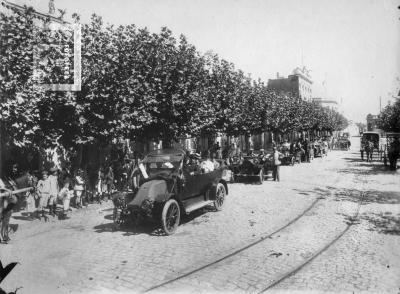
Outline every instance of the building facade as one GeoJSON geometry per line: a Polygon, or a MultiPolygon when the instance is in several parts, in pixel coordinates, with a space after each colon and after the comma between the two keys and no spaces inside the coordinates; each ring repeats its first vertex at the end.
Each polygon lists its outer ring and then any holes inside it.
{"type": "Polygon", "coordinates": [[[286,78],[280,77],[278,72],[276,79],[268,79],[268,89],[274,90],[280,93],[288,93],[303,100],[310,101],[312,96],[312,86],[313,82],[310,77],[309,72],[305,67],[301,68],[298,67],[292,71],[294,72],[286,78]]]}
{"type": "Polygon", "coordinates": [[[316,103],[324,107],[326,107],[333,110],[338,111],[339,107],[338,102],[337,102],[334,100],[327,99],[321,98],[312,98],[312,102],[316,103]]]}
{"type": "Polygon", "coordinates": [[[368,114],[366,118],[367,122],[367,131],[380,131],[380,129],[378,127],[378,115],[376,115],[368,114]]]}

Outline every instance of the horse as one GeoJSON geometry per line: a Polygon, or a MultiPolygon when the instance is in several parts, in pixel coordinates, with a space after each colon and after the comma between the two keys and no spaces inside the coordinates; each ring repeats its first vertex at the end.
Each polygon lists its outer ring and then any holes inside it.
{"type": "Polygon", "coordinates": [[[364,147],[364,150],[366,154],[367,158],[367,162],[371,162],[372,160],[373,153],[374,147],[374,146],[373,142],[369,141],[367,141],[364,147]]]}
{"type": "Polygon", "coordinates": [[[0,192],[0,222],[1,226],[0,233],[0,238],[2,242],[7,243],[10,239],[8,235],[9,233],[9,221],[11,217],[13,210],[17,207],[21,207],[25,199],[26,192],[30,191],[33,187],[33,179],[32,175],[28,171],[20,176],[14,179],[8,178],[1,179],[0,192]]]}

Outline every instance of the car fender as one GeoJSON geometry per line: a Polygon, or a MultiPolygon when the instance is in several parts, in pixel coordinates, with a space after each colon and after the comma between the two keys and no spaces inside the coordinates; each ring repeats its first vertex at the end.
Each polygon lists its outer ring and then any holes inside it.
{"type": "Polygon", "coordinates": [[[152,202],[163,202],[167,201],[170,197],[170,193],[168,193],[168,188],[166,180],[151,180],[142,184],[139,189],[134,198],[128,205],[132,207],[132,206],[136,206],[140,207],[145,200],[152,202]]]}

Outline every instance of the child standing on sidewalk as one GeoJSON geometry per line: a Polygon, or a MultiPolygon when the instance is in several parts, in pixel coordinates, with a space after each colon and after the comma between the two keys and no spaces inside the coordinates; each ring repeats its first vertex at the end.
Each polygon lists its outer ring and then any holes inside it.
{"type": "Polygon", "coordinates": [[[76,208],[82,208],[82,195],[84,190],[84,186],[83,171],[80,169],[79,168],[75,177],[75,183],[74,187],[75,197],[75,202],[76,208]]]}
{"type": "Polygon", "coordinates": [[[38,181],[37,187],[37,191],[39,199],[39,204],[37,212],[37,215],[39,219],[42,217],[47,220],[47,216],[45,214],[45,209],[48,205],[49,200],[50,196],[50,189],[51,189],[47,171],[43,171],[42,174],[42,179],[38,181]]]}
{"type": "Polygon", "coordinates": [[[74,191],[69,189],[70,185],[70,182],[65,180],[63,188],[60,191],[57,199],[63,203],[63,213],[61,217],[61,218],[65,219],[67,216],[67,214],[70,209],[69,204],[70,206],[70,200],[73,196],[74,191]]]}

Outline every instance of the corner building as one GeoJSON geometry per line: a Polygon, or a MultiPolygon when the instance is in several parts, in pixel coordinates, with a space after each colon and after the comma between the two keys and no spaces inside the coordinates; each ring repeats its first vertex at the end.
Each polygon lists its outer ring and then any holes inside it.
{"type": "Polygon", "coordinates": [[[305,67],[301,68],[297,67],[297,68],[293,70],[293,74],[289,75],[287,78],[281,77],[277,73],[277,79],[268,79],[268,89],[276,91],[280,93],[289,93],[298,98],[306,101],[310,101],[312,96],[312,86],[313,82],[310,77],[309,73],[305,67]]]}

